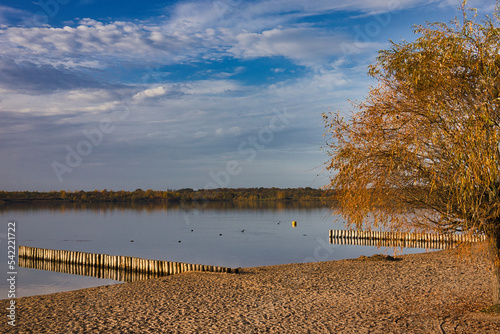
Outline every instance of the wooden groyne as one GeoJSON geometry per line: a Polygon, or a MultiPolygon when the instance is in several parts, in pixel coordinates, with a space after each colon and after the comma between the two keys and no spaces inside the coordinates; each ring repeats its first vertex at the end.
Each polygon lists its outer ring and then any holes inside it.
{"type": "Polygon", "coordinates": [[[23,267],[55,271],[67,273],[112,279],[122,281],[133,281],[146,279],[154,277],[177,274],[190,271],[233,273],[237,273],[239,268],[234,268],[197,264],[191,264],[187,263],[145,259],[134,257],[82,252],[63,250],[58,250],[23,246],[19,246],[19,266],[23,267]]]}
{"type": "Polygon", "coordinates": [[[347,230],[330,230],[329,235],[330,243],[335,244],[358,245],[392,247],[422,248],[441,249],[448,248],[460,242],[477,242],[486,240],[486,236],[474,236],[462,234],[448,234],[426,233],[400,232],[367,231],[347,230]]]}

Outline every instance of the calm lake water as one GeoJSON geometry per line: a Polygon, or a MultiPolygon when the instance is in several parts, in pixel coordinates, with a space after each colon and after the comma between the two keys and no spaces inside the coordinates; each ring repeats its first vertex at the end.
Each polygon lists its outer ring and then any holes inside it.
{"type": "MultiPolygon", "coordinates": [[[[108,204],[92,205],[0,205],[0,213],[3,229],[0,233],[0,244],[4,245],[4,256],[0,257],[0,266],[7,274],[7,223],[15,220],[17,245],[140,257],[142,258],[233,267],[246,267],[355,258],[363,255],[405,253],[425,252],[425,249],[398,249],[348,245],[329,245],[328,233],[329,229],[343,229],[342,221],[337,223],[329,208],[290,204],[275,204],[243,203],[237,204],[219,203],[214,205],[112,205],[108,204]],[[296,228],[292,226],[292,220],[297,222],[296,228]]],[[[44,294],[118,283],[117,281],[18,267],[16,279],[16,297],[44,294]]],[[[0,300],[8,298],[6,280],[2,280],[0,300]]]]}

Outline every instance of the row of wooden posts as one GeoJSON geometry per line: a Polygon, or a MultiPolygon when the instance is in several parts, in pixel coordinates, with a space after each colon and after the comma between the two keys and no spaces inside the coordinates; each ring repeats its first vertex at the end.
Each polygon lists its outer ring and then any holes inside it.
{"type": "Polygon", "coordinates": [[[207,265],[145,259],[134,257],[82,252],[63,250],[58,250],[23,246],[19,246],[19,262],[21,266],[21,260],[29,260],[48,263],[53,262],[54,266],[47,264],[35,264],[38,266],[43,266],[52,268],[56,268],[56,263],[89,267],[82,272],[92,272],[91,268],[140,273],[150,277],[177,274],[190,271],[237,273],[239,268],[233,268],[207,265]]]}
{"type": "Polygon", "coordinates": [[[484,241],[487,237],[484,235],[476,236],[478,235],[458,234],[448,234],[426,233],[402,232],[367,231],[349,230],[330,230],[329,235],[330,239],[349,239],[380,240],[403,241],[435,242],[447,243],[470,242],[475,242],[484,241]]]}

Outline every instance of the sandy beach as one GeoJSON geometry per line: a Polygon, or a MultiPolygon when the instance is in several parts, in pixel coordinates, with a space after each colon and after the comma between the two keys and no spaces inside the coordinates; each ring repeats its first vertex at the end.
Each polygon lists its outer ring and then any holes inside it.
{"type": "Polygon", "coordinates": [[[16,327],[9,326],[5,313],[9,300],[0,300],[3,313],[1,333],[399,333],[500,333],[500,315],[479,312],[490,304],[490,277],[487,263],[481,258],[472,259],[456,257],[456,249],[436,252],[406,255],[393,259],[383,256],[326,262],[243,268],[239,274],[193,272],[142,281],[39,296],[19,298],[16,303],[16,327]]]}

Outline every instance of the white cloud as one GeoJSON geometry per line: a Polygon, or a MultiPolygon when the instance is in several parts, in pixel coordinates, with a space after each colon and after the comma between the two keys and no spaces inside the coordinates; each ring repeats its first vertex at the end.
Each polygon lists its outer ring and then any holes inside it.
{"type": "Polygon", "coordinates": [[[29,94],[25,94],[21,92],[14,92],[10,90],[0,89],[0,95],[2,99],[0,103],[0,111],[16,111],[22,113],[28,113],[47,116],[52,115],[64,115],[69,118],[76,117],[93,117],[92,115],[98,114],[115,110],[128,101],[121,98],[119,90],[114,91],[110,89],[77,89],[63,92],[57,91],[40,95],[29,94]]]}
{"type": "MultiPolygon", "coordinates": [[[[117,56],[120,60],[149,59],[156,61],[161,58],[167,63],[172,62],[177,55],[182,56],[183,52],[196,49],[195,46],[203,45],[199,38],[195,38],[185,35],[179,34],[175,31],[167,31],[158,26],[150,26],[128,22],[115,22],[107,24],[85,18],[77,27],[49,28],[28,28],[12,27],[0,30],[0,40],[5,45],[12,46],[13,49],[5,48],[0,52],[6,55],[13,52],[21,56],[30,57],[44,55],[47,59],[69,58],[76,62],[85,55],[94,57],[107,58],[107,62],[115,60],[117,56]]],[[[89,65],[88,58],[84,64],[89,65]]]]}
{"type": "Polygon", "coordinates": [[[187,81],[180,83],[170,83],[155,87],[146,89],[135,94],[132,98],[136,101],[142,101],[147,98],[153,99],[168,96],[170,96],[174,98],[185,95],[211,95],[222,94],[240,90],[242,87],[234,81],[221,79],[223,80],[213,79],[215,80],[209,80],[187,81]]]}
{"type": "Polygon", "coordinates": [[[158,86],[158,87],[147,89],[143,91],[139,92],[133,96],[133,100],[139,101],[145,98],[152,98],[156,97],[163,96],[167,93],[167,89],[166,88],[162,86],[158,86]]]}
{"type": "Polygon", "coordinates": [[[119,101],[109,101],[111,102],[106,102],[99,105],[86,107],[82,108],[82,110],[90,112],[103,112],[112,111],[116,110],[119,107],[123,105],[123,102],[119,101]]]}
{"type": "Polygon", "coordinates": [[[228,50],[238,57],[251,58],[281,56],[294,60],[301,64],[308,65],[323,65],[334,56],[346,56],[349,54],[360,53],[367,49],[381,46],[377,43],[357,43],[354,48],[355,41],[344,36],[316,28],[286,28],[263,31],[262,33],[243,33],[236,36],[237,44],[228,50]]]}

